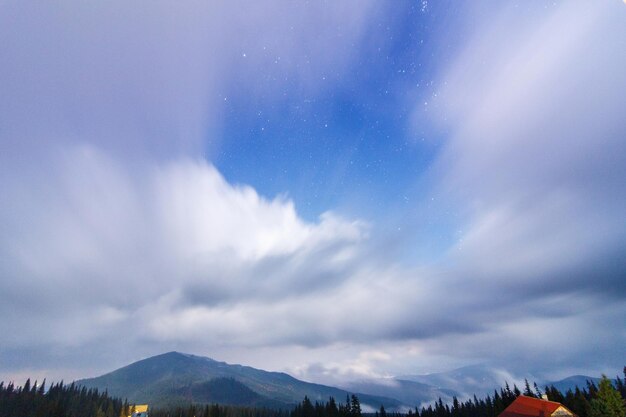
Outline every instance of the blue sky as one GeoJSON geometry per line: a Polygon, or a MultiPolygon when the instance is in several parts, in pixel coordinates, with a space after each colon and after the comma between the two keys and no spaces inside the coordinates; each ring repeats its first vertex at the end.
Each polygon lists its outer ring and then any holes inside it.
{"type": "MultiPolygon", "coordinates": [[[[446,136],[446,126],[433,126],[441,116],[429,114],[442,82],[436,74],[450,58],[467,22],[462,19],[463,8],[444,2],[432,5],[418,2],[402,2],[392,7],[376,6],[376,12],[369,16],[368,29],[360,39],[343,44],[336,53],[351,58],[341,69],[331,65],[319,69],[311,61],[317,58],[304,48],[285,58],[296,62],[296,71],[306,71],[308,79],[302,80],[281,67],[281,57],[262,43],[242,48],[231,79],[220,94],[225,100],[218,110],[222,118],[217,133],[219,143],[218,150],[209,149],[207,156],[230,182],[251,184],[261,194],[268,197],[285,194],[294,201],[300,215],[306,220],[315,221],[320,214],[328,210],[338,210],[353,217],[376,219],[376,224],[392,230],[406,225],[407,217],[416,211],[415,203],[433,198],[434,194],[425,176],[446,136]],[[250,90],[262,92],[251,98],[250,90]],[[258,59],[263,62],[259,71],[258,59]]],[[[435,242],[435,252],[428,250],[423,254],[431,258],[454,238],[454,219],[431,219],[419,251],[435,242]]],[[[329,27],[330,36],[341,37],[342,23],[329,27]]]]}
{"type": "Polygon", "coordinates": [[[626,143],[624,139],[626,7],[620,0],[592,2],[409,2],[231,2],[225,3],[109,2],[103,4],[4,2],[0,5],[0,163],[0,318],[0,379],[34,377],[66,380],[98,374],[142,357],[175,350],[286,372],[307,380],[330,383],[366,378],[439,371],[482,362],[519,376],[558,377],[576,373],[617,373],[625,356],[626,143]]]}
{"type": "MultiPolygon", "coordinates": [[[[427,168],[434,158],[441,132],[427,128],[413,129],[414,99],[422,96],[426,102],[436,91],[433,61],[447,54],[449,46],[435,45],[437,41],[429,27],[452,23],[454,19],[438,20],[445,9],[424,13],[420,4],[406,2],[374,16],[367,26],[375,28],[358,40],[344,45],[338,53],[353,56],[343,68],[325,67],[317,70],[306,49],[296,51],[297,57],[287,57],[309,72],[307,78],[314,78],[315,88],[308,88],[303,84],[311,81],[298,79],[280,67],[279,56],[268,51],[264,44],[242,49],[240,62],[236,66],[232,84],[224,90],[223,125],[220,134],[222,142],[214,162],[229,179],[253,185],[260,192],[270,197],[287,191],[307,218],[313,220],[322,212],[343,204],[363,215],[381,215],[391,200],[396,202],[411,192],[412,184],[427,168]],[[261,70],[247,58],[253,54],[260,55],[260,59],[269,64],[261,70]],[[262,91],[259,97],[250,98],[250,88],[262,91]],[[349,203],[355,199],[363,202],[358,208],[349,203]]],[[[339,22],[336,27],[330,27],[331,35],[340,36],[342,28],[339,22]]],[[[429,122],[427,116],[417,115],[420,124],[429,122]]]]}

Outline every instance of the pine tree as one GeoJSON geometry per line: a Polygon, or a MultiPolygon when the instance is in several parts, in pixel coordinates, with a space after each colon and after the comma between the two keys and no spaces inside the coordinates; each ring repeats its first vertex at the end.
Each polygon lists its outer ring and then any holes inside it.
{"type": "Polygon", "coordinates": [[[549,400],[561,403],[564,403],[564,397],[560,391],[555,387],[553,385],[549,387],[544,388],[549,400]]]}
{"type": "Polygon", "coordinates": [[[535,396],[530,387],[529,381],[526,378],[525,381],[525,385],[523,395],[530,397],[535,397],[535,396]]]}
{"type": "Polygon", "coordinates": [[[590,417],[626,417],[626,409],[620,394],[616,391],[611,382],[605,375],[603,375],[598,388],[597,396],[591,402],[591,412],[590,417]]]}
{"type": "Polygon", "coordinates": [[[454,396],[453,399],[452,407],[451,411],[451,415],[456,417],[459,416],[460,416],[461,411],[461,407],[459,402],[456,396],[454,396]]]}
{"type": "Polygon", "coordinates": [[[570,409],[576,414],[580,417],[588,417],[590,414],[590,406],[589,402],[587,398],[588,394],[584,389],[580,390],[577,385],[573,394],[571,390],[567,391],[563,404],[570,409]]]}
{"type": "Polygon", "coordinates": [[[314,408],[310,400],[306,395],[302,403],[302,417],[315,417],[316,413],[314,408]]]}
{"type": "Polygon", "coordinates": [[[348,417],[351,415],[351,411],[350,400],[349,394],[346,394],[346,403],[339,406],[339,412],[341,417],[348,417]]]}
{"type": "Polygon", "coordinates": [[[360,404],[359,400],[357,396],[353,394],[351,397],[350,406],[350,413],[351,417],[361,417],[362,415],[360,404]]]}
{"type": "Polygon", "coordinates": [[[334,398],[330,397],[328,402],[326,406],[326,415],[329,417],[338,417],[339,415],[339,410],[336,403],[334,398]]]}

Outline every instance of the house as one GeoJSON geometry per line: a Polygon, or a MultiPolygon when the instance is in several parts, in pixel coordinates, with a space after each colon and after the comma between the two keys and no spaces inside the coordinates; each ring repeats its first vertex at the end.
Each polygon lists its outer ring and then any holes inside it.
{"type": "Polygon", "coordinates": [[[497,417],[571,417],[577,417],[574,413],[558,402],[549,401],[546,399],[541,399],[520,395],[497,417]]]}
{"type": "Polygon", "coordinates": [[[134,405],[134,410],[131,416],[128,417],[148,417],[148,406],[149,405],[146,404],[142,405],[134,405]]]}

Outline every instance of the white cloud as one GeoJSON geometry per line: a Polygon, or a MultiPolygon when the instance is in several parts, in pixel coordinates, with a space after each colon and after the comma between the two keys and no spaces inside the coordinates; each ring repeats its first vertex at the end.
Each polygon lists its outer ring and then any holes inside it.
{"type": "MultiPolygon", "coordinates": [[[[543,352],[546,366],[559,346],[540,343],[555,332],[568,342],[570,361],[591,351],[575,334],[587,332],[616,346],[623,346],[624,334],[613,331],[624,311],[621,249],[626,239],[622,218],[626,208],[623,107],[626,83],[619,40],[624,28],[613,3],[596,6],[569,3],[525,18],[506,12],[482,26],[459,59],[440,76],[448,83],[437,106],[451,121],[453,133],[434,168],[437,196],[462,212],[464,239],[449,252],[446,267],[408,268],[395,261],[364,222],[325,212],[316,223],[303,221],[289,197],[264,198],[249,186],[231,184],[199,154],[219,148],[206,136],[220,117],[212,101],[223,100],[222,85],[241,85],[252,101],[272,92],[273,83],[257,83],[256,73],[294,75],[307,91],[330,87],[322,76],[328,70],[338,82],[351,61],[352,44],[366,31],[369,8],[359,3],[301,7],[262,7],[241,15],[237,7],[174,8],[160,2],[134,31],[147,5],[141,4],[116,21],[116,6],[27,10],[11,5],[1,5],[12,23],[0,26],[6,40],[27,32],[26,43],[8,42],[0,54],[11,58],[0,69],[0,98],[0,120],[2,145],[0,223],[0,333],[5,335],[0,353],[6,371],[19,375],[46,360],[75,370],[82,362],[93,373],[93,357],[99,357],[102,371],[148,354],[177,349],[275,369],[289,367],[310,378],[383,376],[385,368],[401,374],[433,363],[454,365],[486,358],[501,360],[520,354],[519,366],[532,365],[534,352],[543,352]],[[53,60],[44,72],[36,69],[57,51],[65,51],[64,60],[53,60]],[[207,51],[201,60],[188,60],[199,51],[207,51]],[[297,51],[305,43],[308,54],[297,51]]],[[[613,353],[594,361],[604,367],[620,355],[613,353]]]]}
{"type": "MultiPolygon", "coordinates": [[[[607,317],[617,317],[624,305],[623,259],[618,248],[626,245],[626,229],[622,220],[626,204],[624,182],[625,151],[623,107],[626,78],[617,68],[623,67],[623,4],[616,2],[583,3],[570,1],[545,10],[532,7],[516,10],[503,6],[488,24],[480,27],[450,67],[441,73],[440,83],[445,86],[438,99],[439,118],[447,120],[451,135],[434,166],[437,194],[460,214],[462,234],[447,256],[448,265],[454,265],[446,283],[451,292],[464,291],[466,299],[455,299],[450,305],[482,328],[480,332],[446,335],[428,340],[429,353],[445,351],[468,358],[524,357],[517,366],[549,366],[551,356],[563,354],[558,346],[544,339],[551,334],[566,340],[568,361],[586,349],[574,336],[598,331],[587,318],[600,308],[607,317]],[[453,349],[451,345],[463,346],[463,352],[453,349]]],[[[603,336],[620,345],[623,336],[609,322],[601,328],[614,336],[603,336]]],[[[606,365],[608,356],[589,359],[606,365]]]]}
{"type": "Polygon", "coordinates": [[[286,77],[293,80],[296,88],[313,95],[317,90],[335,87],[354,58],[355,48],[365,29],[374,3],[359,1],[325,4],[305,4],[275,1],[258,4],[236,1],[221,3],[192,2],[174,5],[165,1],[141,1],[132,3],[113,1],[95,4],[50,3],[36,7],[22,3],[3,3],[0,7],[0,37],[5,40],[0,51],[0,58],[5,64],[0,67],[0,123],[5,151],[23,157],[25,153],[46,153],[50,144],[77,144],[88,142],[131,162],[148,157],[166,159],[174,155],[216,155],[219,151],[220,137],[216,134],[225,115],[224,102],[230,94],[245,94],[252,101],[282,96],[284,90],[276,88],[286,77]]]}
{"type": "MultiPolygon", "coordinates": [[[[353,260],[352,246],[365,238],[366,229],[363,223],[345,221],[330,213],[323,215],[318,224],[309,224],[298,218],[292,202],[284,197],[269,200],[259,196],[251,187],[229,185],[212,166],[202,161],[179,160],[160,167],[147,167],[142,173],[132,173],[98,150],[90,147],[67,152],[54,163],[56,171],[17,187],[6,184],[9,207],[4,206],[2,221],[7,231],[2,237],[1,244],[8,271],[16,280],[7,279],[2,282],[6,295],[17,291],[30,292],[30,301],[73,316],[75,308],[88,308],[92,315],[101,310],[103,322],[109,323],[159,299],[181,302],[185,300],[172,296],[191,286],[204,288],[208,296],[231,296],[239,300],[253,299],[267,292],[278,298],[283,290],[291,291],[300,284],[299,279],[316,279],[315,272],[324,271],[330,273],[353,260]],[[258,274],[261,261],[277,260],[276,264],[269,264],[264,274],[258,274]],[[45,193],[24,193],[24,187],[31,190],[46,188],[45,193]],[[303,268],[319,268],[307,277],[303,268]],[[61,293],[75,294],[76,299],[61,298],[61,293]],[[51,301],[50,295],[57,292],[60,297],[51,301]],[[324,253],[325,248],[333,248],[333,253],[324,253]],[[25,229],[14,225],[30,225],[25,229]]],[[[223,318],[218,311],[196,307],[173,315],[180,318],[171,329],[184,330],[183,321],[195,326],[204,321],[237,328],[232,310],[223,318]]],[[[95,323],[99,322],[88,315],[75,318],[95,323]]]]}

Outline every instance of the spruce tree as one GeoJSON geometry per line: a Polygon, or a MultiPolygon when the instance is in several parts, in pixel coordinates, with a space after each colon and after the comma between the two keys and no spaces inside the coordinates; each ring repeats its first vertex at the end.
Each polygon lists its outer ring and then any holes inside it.
{"type": "Polygon", "coordinates": [[[350,413],[351,417],[361,417],[362,414],[359,400],[357,396],[353,394],[351,397],[350,406],[350,413]]]}
{"type": "Polygon", "coordinates": [[[525,380],[525,386],[524,390],[523,395],[530,397],[534,397],[535,396],[530,387],[529,381],[526,378],[525,380]]]}
{"type": "Polygon", "coordinates": [[[620,394],[616,391],[611,382],[605,375],[603,375],[599,385],[598,391],[596,397],[591,402],[591,412],[590,417],[626,417],[626,409],[620,394]]]}

